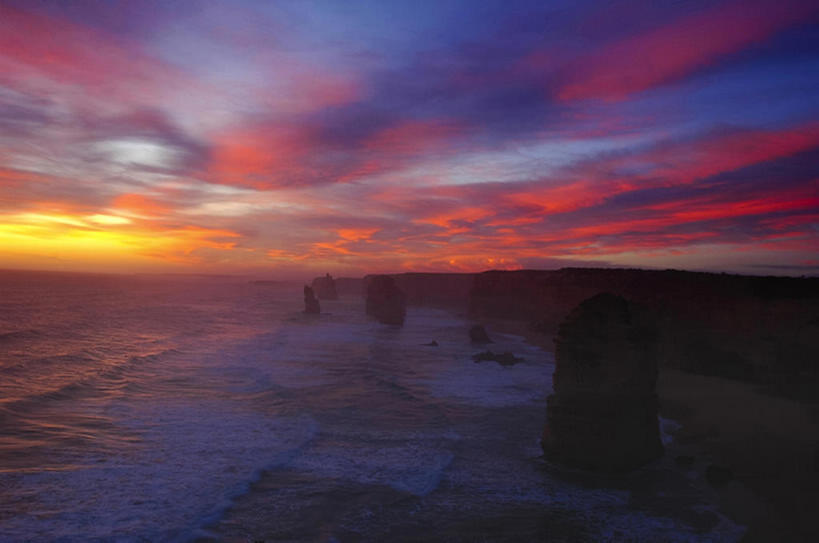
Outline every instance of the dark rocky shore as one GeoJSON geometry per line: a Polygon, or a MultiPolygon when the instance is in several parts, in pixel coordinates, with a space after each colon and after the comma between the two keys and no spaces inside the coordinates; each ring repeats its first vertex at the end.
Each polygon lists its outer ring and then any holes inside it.
{"type": "MultiPolygon", "coordinates": [[[[491,271],[475,274],[406,273],[389,276],[409,304],[442,307],[487,324],[490,330],[514,332],[551,351],[561,323],[579,303],[603,292],[624,298],[654,327],[653,351],[659,371],[657,390],[660,413],[683,424],[675,436],[674,455],[679,455],[678,470],[693,470],[704,480],[712,481],[727,513],[749,528],[745,541],[765,541],[774,537],[794,541],[819,540],[819,530],[814,520],[819,513],[819,398],[819,278],[761,277],[665,270],[567,268],[558,270],[491,271]]],[[[340,293],[362,294],[372,275],[362,280],[337,279],[340,293]]]]}

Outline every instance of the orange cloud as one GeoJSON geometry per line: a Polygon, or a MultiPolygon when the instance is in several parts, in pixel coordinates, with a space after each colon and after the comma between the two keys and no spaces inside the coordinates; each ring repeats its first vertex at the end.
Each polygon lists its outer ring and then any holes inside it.
{"type": "Polygon", "coordinates": [[[113,209],[128,215],[132,215],[144,218],[150,218],[162,216],[169,212],[169,208],[156,200],[140,194],[132,193],[127,193],[116,197],[112,203],[113,209]]]}
{"type": "Polygon", "coordinates": [[[379,231],[379,228],[362,228],[356,229],[349,228],[345,229],[341,229],[337,230],[338,236],[344,240],[351,241],[359,241],[366,240],[372,237],[372,235],[379,231]]]}

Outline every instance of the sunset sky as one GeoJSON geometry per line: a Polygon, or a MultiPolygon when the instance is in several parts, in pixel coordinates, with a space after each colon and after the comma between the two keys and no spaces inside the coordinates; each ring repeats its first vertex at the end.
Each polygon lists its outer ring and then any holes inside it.
{"type": "Polygon", "coordinates": [[[63,270],[253,273],[290,277],[328,271],[336,275],[407,271],[451,271],[605,265],[803,275],[819,273],[819,3],[814,0],[666,1],[310,1],[0,1],[0,268],[63,270]]]}

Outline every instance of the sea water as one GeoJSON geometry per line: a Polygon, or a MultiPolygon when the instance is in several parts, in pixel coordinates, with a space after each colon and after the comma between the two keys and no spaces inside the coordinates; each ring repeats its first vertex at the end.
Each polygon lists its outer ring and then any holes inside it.
{"type": "Polygon", "coordinates": [[[197,540],[358,541],[413,540],[468,541],[585,540],[688,541],[735,541],[743,531],[720,514],[705,495],[661,463],[625,478],[605,481],[550,465],[542,460],[539,442],[554,368],[552,356],[514,336],[495,334],[491,350],[512,352],[525,361],[510,367],[471,359],[481,349],[468,342],[469,320],[438,309],[409,307],[404,327],[384,326],[366,317],[360,295],[322,302],[322,315],[304,315],[300,284],[262,284],[230,277],[118,276],[0,271],[0,541],[186,541],[197,540]]]}

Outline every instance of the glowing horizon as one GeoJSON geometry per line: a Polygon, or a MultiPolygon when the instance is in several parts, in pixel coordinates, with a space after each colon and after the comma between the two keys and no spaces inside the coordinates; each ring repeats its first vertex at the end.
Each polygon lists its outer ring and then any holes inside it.
{"type": "Polygon", "coordinates": [[[0,0],[0,268],[88,271],[253,273],[287,277],[328,272],[338,276],[407,271],[473,271],[584,265],[641,267],[800,275],[819,273],[819,51],[819,4],[804,0],[699,1],[660,6],[653,3],[448,1],[425,6],[406,2],[231,2],[37,3],[0,0]]]}

